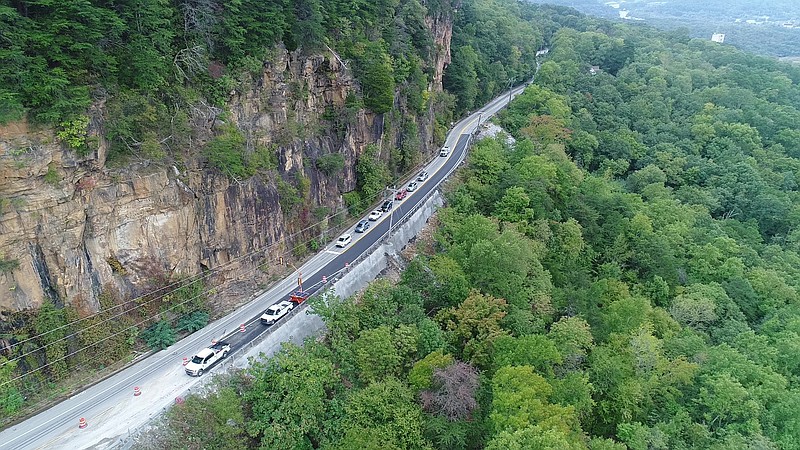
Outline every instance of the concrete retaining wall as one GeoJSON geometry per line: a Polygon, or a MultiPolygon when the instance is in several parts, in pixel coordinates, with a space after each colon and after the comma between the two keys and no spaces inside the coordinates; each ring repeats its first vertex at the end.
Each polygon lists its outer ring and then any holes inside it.
{"type": "Polygon", "coordinates": [[[381,273],[388,265],[387,254],[392,255],[398,254],[427,224],[429,218],[444,204],[444,200],[439,190],[435,190],[422,205],[405,220],[393,227],[392,234],[378,246],[355,265],[333,285],[333,292],[342,298],[347,298],[365,287],[381,273]]]}

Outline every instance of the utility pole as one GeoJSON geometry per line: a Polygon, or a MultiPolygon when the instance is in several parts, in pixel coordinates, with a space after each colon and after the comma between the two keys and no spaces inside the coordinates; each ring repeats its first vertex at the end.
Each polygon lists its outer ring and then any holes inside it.
{"type": "Polygon", "coordinates": [[[512,78],[509,82],[509,96],[508,103],[509,105],[512,99],[512,92],[513,82],[516,80],[512,78]]]}
{"type": "Polygon", "coordinates": [[[390,221],[389,228],[387,232],[387,237],[389,236],[391,232],[392,226],[394,207],[394,201],[396,193],[396,186],[392,186],[390,189],[387,185],[387,187],[390,191],[390,201],[392,201],[392,207],[390,210],[390,221]]]}

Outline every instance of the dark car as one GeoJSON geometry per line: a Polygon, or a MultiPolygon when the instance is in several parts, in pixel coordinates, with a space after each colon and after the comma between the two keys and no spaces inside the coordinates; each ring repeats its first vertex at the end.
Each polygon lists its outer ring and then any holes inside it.
{"type": "Polygon", "coordinates": [[[387,212],[391,210],[393,205],[393,202],[390,200],[388,200],[384,202],[381,208],[381,209],[383,212],[387,212]]]}
{"type": "Polygon", "coordinates": [[[362,233],[366,231],[370,228],[370,222],[367,220],[362,220],[356,225],[355,229],[355,233],[362,233]]]}
{"type": "Polygon", "coordinates": [[[406,188],[404,188],[396,192],[395,199],[396,200],[402,200],[407,196],[408,192],[406,188]]]}

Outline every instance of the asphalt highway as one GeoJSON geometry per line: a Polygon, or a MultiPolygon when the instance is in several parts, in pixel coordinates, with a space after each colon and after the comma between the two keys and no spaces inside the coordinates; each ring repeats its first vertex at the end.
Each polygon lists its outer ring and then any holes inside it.
{"type": "MultiPolygon", "coordinates": [[[[259,318],[268,306],[288,298],[289,294],[297,289],[298,272],[302,274],[303,284],[307,291],[315,292],[322,288],[322,276],[330,283],[342,270],[387,235],[390,225],[396,226],[442,182],[464,159],[471,136],[478,126],[506,105],[512,97],[524,89],[524,85],[505,93],[454,125],[444,143],[452,149],[448,157],[435,157],[425,168],[431,176],[401,201],[395,201],[391,213],[386,213],[364,233],[355,233],[352,226],[347,232],[353,236],[353,241],[344,248],[337,248],[331,243],[292,274],[237,310],[183,339],[167,349],[156,353],[38,414],[0,432],[0,449],[63,449],[102,448],[145,423],[198,384],[207,374],[200,378],[187,376],[183,369],[182,359],[193,355],[216,339],[223,339],[231,343],[233,354],[265,333],[270,333],[287,322],[287,317],[270,327],[259,324],[259,318]],[[80,418],[85,418],[89,426],[82,429],[78,427],[80,418]],[[141,387],[142,395],[133,397],[133,386],[141,387]],[[241,323],[245,325],[245,332],[240,332],[241,323]]],[[[302,327],[302,318],[293,317],[292,326],[302,327]]],[[[410,179],[397,185],[398,189],[406,186],[410,179]]],[[[215,366],[210,374],[223,369],[215,366]]],[[[293,311],[294,317],[305,313],[293,311]]]]}

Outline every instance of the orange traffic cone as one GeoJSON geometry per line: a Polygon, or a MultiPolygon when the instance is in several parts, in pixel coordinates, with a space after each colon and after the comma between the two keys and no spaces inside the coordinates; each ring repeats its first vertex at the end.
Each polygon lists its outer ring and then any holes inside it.
{"type": "Polygon", "coordinates": [[[134,396],[138,396],[141,395],[141,391],[139,387],[137,386],[135,386],[134,389],[134,396]]]}
{"type": "Polygon", "coordinates": [[[188,363],[189,362],[188,357],[184,357],[183,360],[183,366],[186,366],[188,363]]]}
{"type": "Polygon", "coordinates": [[[79,421],[79,428],[82,429],[86,428],[88,425],[88,424],[85,418],[81,417],[79,421]]]}

